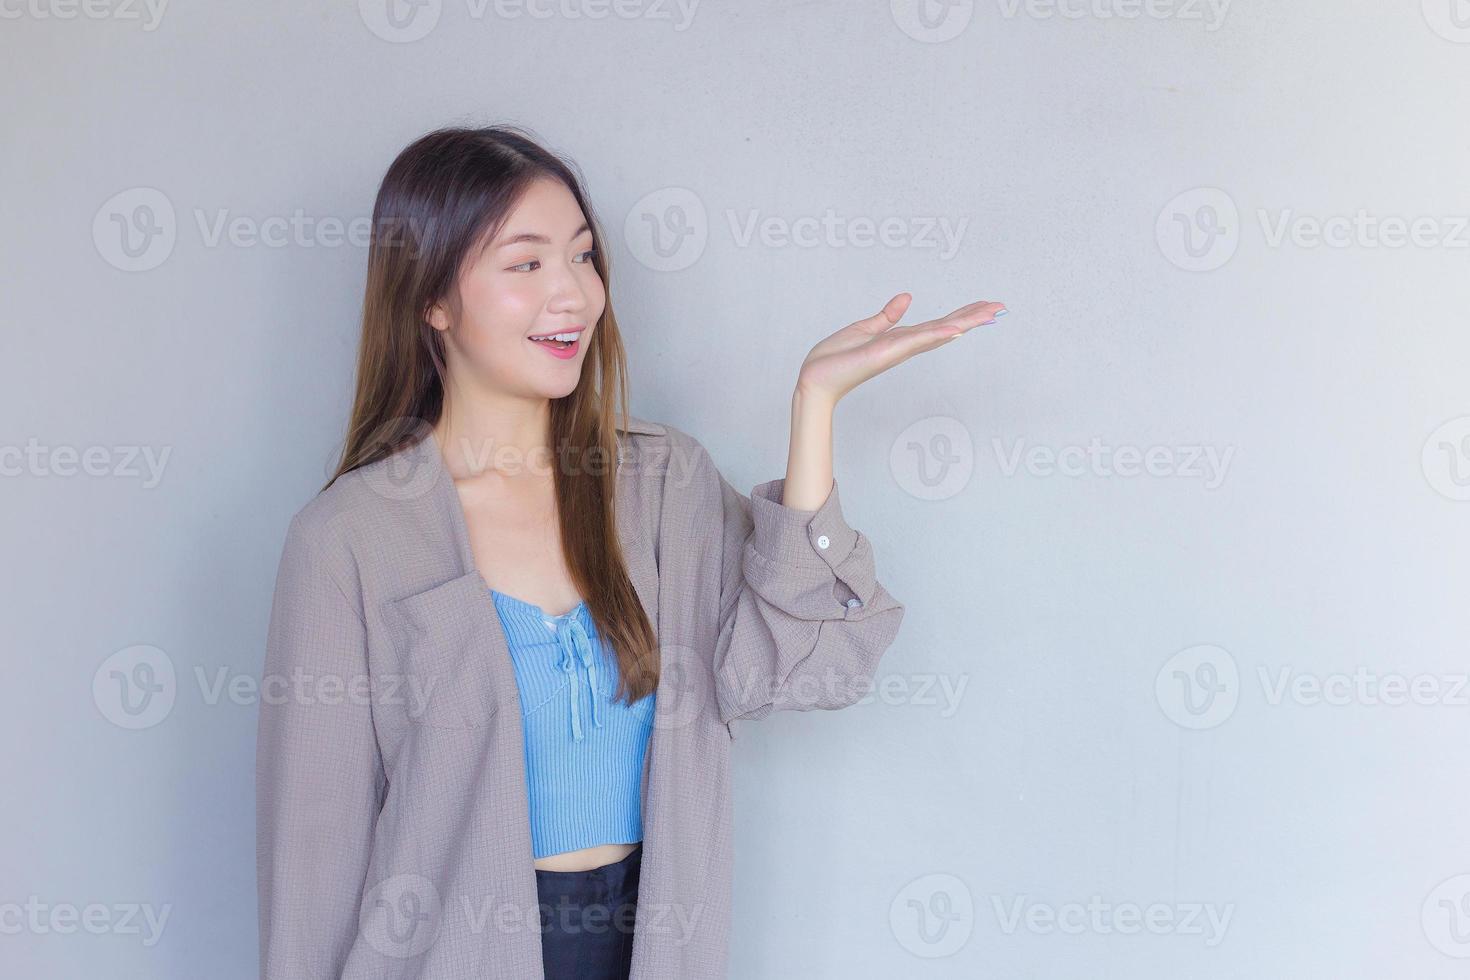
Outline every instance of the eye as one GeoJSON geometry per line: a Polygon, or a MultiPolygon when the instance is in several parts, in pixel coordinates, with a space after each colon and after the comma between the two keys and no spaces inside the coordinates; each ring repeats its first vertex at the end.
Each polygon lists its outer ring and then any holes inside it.
{"type": "MultiPolygon", "coordinates": [[[[508,268],[507,271],[524,271],[529,272],[533,271],[529,266],[539,266],[539,260],[530,260],[528,261],[508,268]]],[[[591,263],[592,259],[597,253],[597,249],[594,247],[583,251],[578,255],[588,257],[583,260],[583,264],[591,263]]]]}

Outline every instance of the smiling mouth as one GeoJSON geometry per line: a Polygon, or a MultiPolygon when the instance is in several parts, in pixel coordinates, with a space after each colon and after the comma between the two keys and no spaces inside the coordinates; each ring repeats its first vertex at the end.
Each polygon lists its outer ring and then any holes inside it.
{"type": "Polygon", "coordinates": [[[585,328],[579,327],[574,329],[554,332],[543,335],[533,335],[528,338],[534,343],[540,344],[554,350],[568,350],[576,346],[580,340],[585,328]]]}
{"type": "Polygon", "coordinates": [[[567,360],[578,355],[582,333],[569,331],[554,335],[545,335],[527,338],[534,344],[540,346],[559,359],[567,360]],[[558,336],[574,338],[569,340],[563,340],[553,339],[558,336]]]}
{"type": "Polygon", "coordinates": [[[579,323],[575,326],[571,326],[563,331],[548,331],[543,334],[533,334],[527,338],[533,341],[553,341],[557,343],[568,342],[573,345],[588,330],[579,323]]]}

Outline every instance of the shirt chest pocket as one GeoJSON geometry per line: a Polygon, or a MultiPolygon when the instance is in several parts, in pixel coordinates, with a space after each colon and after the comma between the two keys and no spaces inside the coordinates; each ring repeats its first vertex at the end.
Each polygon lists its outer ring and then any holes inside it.
{"type": "Polygon", "coordinates": [[[507,706],[518,707],[515,681],[507,660],[504,638],[497,628],[495,609],[477,570],[434,587],[387,603],[387,617],[393,629],[401,670],[400,687],[404,710],[411,723],[435,729],[464,730],[489,726],[496,713],[507,706]]]}

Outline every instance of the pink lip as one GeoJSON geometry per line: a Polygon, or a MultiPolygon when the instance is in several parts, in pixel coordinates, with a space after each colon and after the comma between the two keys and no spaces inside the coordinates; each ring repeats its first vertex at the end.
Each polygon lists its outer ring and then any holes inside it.
{"type": "Polygon", "coordinates": [[[576,356],[580,349],[580,337],[564,349],[557,349],[544,343],[534,341],[530,341],[534,345],[544,350],[551,355],[560,359],[570,359],[576,356]]]}

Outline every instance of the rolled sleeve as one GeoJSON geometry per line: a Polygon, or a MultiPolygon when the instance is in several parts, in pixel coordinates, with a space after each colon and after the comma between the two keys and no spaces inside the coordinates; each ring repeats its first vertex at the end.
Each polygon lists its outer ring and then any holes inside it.
{"type": "Polygon", "coordinates": [[[749,498],[753,529],[747,545],[747,574],[756,588],[764,594],[810,595],[812,602],[801,610],[809,618],[825,619],[858,617],[873,598],[877,583],[871,544],[861,533],[850,526],[842,512],[838,481],[834,477],[827,499],[814,511],[783,505],[784,477],[756,485],[749,498]],[[818,579],[826,581],[830,575],[827,592],[804,590],[800,586],[818,579]]]}
{"type": "Polygon", "coordinates": [[[756,485],[748,497],[733,488],[699,446],[699,501],[688,519],[710,529],[714,537],[710,551],[718,566],[719,614],[714,667],[722,720],[757,719],[774,710],[836,709],[855,703],[866,692],[882,655],[895,639],[904,608],[876,579],[872,546],[865,535],[851,527],[843,514],[836,479],[822,505],[812,511],[783,505],[784,477],[756,485]]]}

